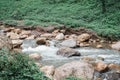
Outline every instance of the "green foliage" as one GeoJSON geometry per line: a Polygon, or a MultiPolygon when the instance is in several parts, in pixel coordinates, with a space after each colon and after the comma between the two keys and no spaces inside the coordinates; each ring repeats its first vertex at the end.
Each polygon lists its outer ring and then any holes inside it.
{"type": "Polygon", "coordinates": [[[34,25],[32,26],[39,25],[45,26],[52,25],[58,25],[63,24],[69,27],[80,27],[80,26],[89,28],[94,30],[100,35],[109,39],[120,39],[120,15],[120,1],[118,0],[106,0],[106,11],[103,15],[102,10],[102,5],[100,0],[0,0],[0,20],[4,21],[9,20],[21,20],[26,25],[34,25]]]}
{"type": "Polygon", "coordinates": [[[10,53],[9,51],[5,51],[4,49],[2,50],[0,50],[0,80],[49,80],[49,79],[45,77],[43,73],[39,71],[39,68],[35,65],[33,61],[30,60],[27,56],[28,55],[17,53],[10,53]]]}

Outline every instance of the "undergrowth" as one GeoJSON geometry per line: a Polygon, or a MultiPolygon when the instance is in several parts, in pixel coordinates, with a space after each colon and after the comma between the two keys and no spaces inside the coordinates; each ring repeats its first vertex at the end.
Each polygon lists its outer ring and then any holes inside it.
{"type": "Polygon", "coordinates": [[[33,61],[28,58],[27,55],[19,53],[11,53],[8,51],[3,49],[1,50],[0,51],[0,80],[51,80],[47,78],[46,78],[42,72],[40,72],[39,68],[35,65],[33,61]]]}

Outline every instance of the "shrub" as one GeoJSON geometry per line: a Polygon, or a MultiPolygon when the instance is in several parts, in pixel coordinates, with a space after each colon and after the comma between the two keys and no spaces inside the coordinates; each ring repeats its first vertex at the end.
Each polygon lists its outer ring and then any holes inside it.
{"type": "Polygon", "coordinates": [[[8,51],[3,49],[1,50],[0,51],[0,80],[49,80],[49,79],[45,77],[43,73],[39,71],[39,68],[35,65],[33,61],[28,58],[25,54],[15,53],[11,53],[8,51]]]}

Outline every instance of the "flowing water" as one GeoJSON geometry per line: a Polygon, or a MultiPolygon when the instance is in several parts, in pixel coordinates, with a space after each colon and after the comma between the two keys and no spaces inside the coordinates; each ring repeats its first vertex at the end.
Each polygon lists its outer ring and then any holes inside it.
{"type": "Polygon", "coordinates": [[[95,58],[98,60],[100,60],[96,58],[102,57],[100,58],[104,58],[104,62],[107,63],[113,63],[120,64],[120,51],[113,50],[107,49],[99,49],[88,47],[79,48],[75,48],[75,50],[79,51],[81,54],[81,56],[79,57],[72,57],[68,58],[57,55],[56,54],[56,53],[59,48],[54,46],[55,42],[54,44],[54,41],[50,41],[50,46],[40,45],[36,45],[35,40],[25,40],[23,43],[22,47],[23,49],[22,51],[25,53],[40,53],[42,57],[42,60],[40,60],[43,65],[52,65],[56,66],[56,67],[61,65],[67,62],[70,62],[75,60],[79,60],[83,57],[86,56],[90,57],[95,58]]]}

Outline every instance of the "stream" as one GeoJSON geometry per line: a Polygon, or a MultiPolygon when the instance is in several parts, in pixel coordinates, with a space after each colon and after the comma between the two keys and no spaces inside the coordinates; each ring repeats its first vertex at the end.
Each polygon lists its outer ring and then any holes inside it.
{"type": "Polygon", "coordinates": [[[24,40],[22,46],[23,50],[22,48],[22,52],[27,53],[40,53],[42,57],[42,60],[39,61],[43,64],[41,65],[53,65],[57,67],[68,62],[74,61],[75,60],[79,60],[84,57],[91,57],[96,59],[97,62],[99,59],[99,58],[103,58],[105,63],[112,63],[119,64],[120,66],[120,51],[107,49],[99,49],[90,47],[86,47],[76,48],[74,49],[78,51],[81,53],[81,56],[73,57],[68,58],[57,55],[56,54],[56,53],[59,48],[54,46],[55,44],[54,40],[52,41],[50,41],[50,46],[40,45],[36,45],[36,44],[35,40],[24,40]]]}

